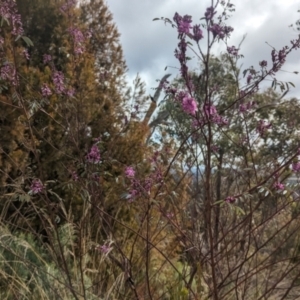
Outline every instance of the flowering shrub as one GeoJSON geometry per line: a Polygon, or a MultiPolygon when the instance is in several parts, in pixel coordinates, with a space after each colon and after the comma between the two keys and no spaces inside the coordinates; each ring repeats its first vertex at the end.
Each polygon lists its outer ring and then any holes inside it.
{"type": "MultiPolygon", "coordinates": [[[[144,107],[143,86],[136,80],[139,91],[133,93],[134,102],[130,113],[117,104],[117,91],[123,91],[115,76],[119,71],[110,62],[116,55],[114,46],[108,50],[104,48],[103,31],[109,20],[106,9],[102,10],[103,23],[99,24],[100,32],[91,29],[95,21],[95,6],[76,7],[76,1],[35,3],[49,8],[58,20],[50,35],[51,42],[37,59],[34,42],[22,34],[26,31],[14,0],[0,0],[1,33],[0,40],[0,76],[1,100],[0,119],[3,144],[0,155],[2,206],[3,215],[0,222],[0,253],[4,267],[0,277],[3,298],[20,297],[47,299],[53,295],[66,299],[95,299],[101,297],[116,299],[264,299],[285,299],[291,291],[298,296],[299,256],[298,185],[289,182],[292,173],[300,173],[298,134],[300,127],[297,101],[282,101],[286,90],[294,84],[277,81],[276,76],[288,59],[289,53],[300,48],[300,38],[291,41],[289,46],[271,50],[270,58],[259,61],[257,71],[253,66],[241,71],[237,62],[242,58],[242,45],[228,44],[234,29],[225,23],[235,6],[228,1],[213,1],[202,14],[201,23],[194,24],[191,16],[175,13],[173,20],[161,18],[176,28],[179,41],[174,54],[179,64],[179,77],[170,83],[167,74],[161,81],[143,120],[141,116],[144,107]],[[165,101],[157,118],[150,122],[161,91],[165,91],[165,101]],[[271,89],[259,94],[259,86],[266,79],[272,80],[272,88],[280,87],[282,96],[271,89]],[[190,71],[188,53],[192,49],[198,61],[199,70],[190,71]],[[224,50],[219,57],[211,55],[215,43],[222,44],[224,50]],[[151,143],[152,134],[157,134],[157,140],[151,143]]],[[[105,5],[99,0],[84,5],[105,5]]],[[[109,46],[114,44],[107,32],[109,46]]]]}

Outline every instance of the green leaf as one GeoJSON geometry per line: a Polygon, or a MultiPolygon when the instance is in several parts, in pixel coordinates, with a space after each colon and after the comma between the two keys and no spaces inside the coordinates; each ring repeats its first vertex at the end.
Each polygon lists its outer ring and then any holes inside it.
{"type": "Polygon", "coordinates": [[[274,79],[272,83],[271,87],[275,89],[277,84],[276,79],[274,79]]]}
{"type": "MultiPolygon", "coordinates": [[[[290,85],[294,87],[296,86],[291,82],[289,82],[290,85]]],[[[297,71],[297,73],[298,73],[298,72],[297,71]]]]}
{"type": "Polygon", "coordinates": [[[29,46],[34,46],[33,42],[31,41],[32,40],[25,36],[20,37],[24,40],[28,47],[29,46]]]}
{"type": "Polygon", "coordinates": [[[235,209],[238,214],[246,215],[245,214],[245,213],[243,209],[238,206],[235,206],[235,209]]]}
{"type": "Polygon", "coordinates": [[[223,204],[222,203],[224,204],[224,200],[218,200],[220,201],[216,201],[213,205],[223,204]]]}

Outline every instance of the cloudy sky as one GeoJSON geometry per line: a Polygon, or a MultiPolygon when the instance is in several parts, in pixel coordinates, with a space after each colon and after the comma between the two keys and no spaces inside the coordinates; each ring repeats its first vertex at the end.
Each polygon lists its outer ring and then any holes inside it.
{"type": "MultiPolygon", "coordinates": [[[[187,14],[192,16],[194,24],[200,23],[200,18],[204,16],[205,9],[210,5],[211,0],[106,0],[110,10],[121,34],[121,42],[129,70],[129,81],[133,80],[138,72],[147,85],[147,91],[156,86],[156,80],[162,77],[166,72],[171,73],[176,77],[178,64],[174,56],[174,50],[178,44],[176,30],[160,21],[151,21],[157,17],[166,17],[172,19],[176,11],[182,15],[187,14]],[[169,66],[168,71],[164,70],[166,66],[169,66]]],[[[264,59],[271,63],[271,46],[279,49],[285,45],[290,45],[290,40],[298,37],[298,32],[288,26],[300,19],[300,13],[296,12],[300,9],[300,0],[232,0],[236,10],[228,21],[228,25],[234,27],[234,31],[228,44],[238,46],[243,36],[248,34],[239,52],[246,57],[239,62],[243,64],[242,69],[252,66],[257,67],[259,62],[264,59]]],[[[300,97],[300,49],[289,57],[284,67],[284,71],[299,71],[298,75],[285,72],[281,72],[278,77],[279,80],[292,81],[297,87],[288,95],[300,97]]],[[[217,53],[225,50],[225,45],[221,43],[213,50],[217,53]]],[[[269,86],[270,82],[265,84],[269,86]]]]}

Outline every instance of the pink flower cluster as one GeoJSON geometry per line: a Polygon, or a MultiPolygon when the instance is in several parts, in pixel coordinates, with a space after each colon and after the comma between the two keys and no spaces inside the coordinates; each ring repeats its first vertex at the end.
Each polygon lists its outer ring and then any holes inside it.
{"type": "Polygon", "coordinates": [[[75,93],[75,89],[72,87],[71,87],[67,89],[65,85],[65,81],[64,74],[60,71],[54,70],[52,76],[52,80],[54,84],[56,93],[59,95],[64,94],[62,95],[66,95],[70,97],[73,97],[75,93]]]}
{"type": "Polygon", "coordinates": [[[8,63],[4,65],[3,65],[0,70],[0,76],[2,80],[6,80],[10,82],[13,86],[17,86],[18,84],[18,78],[16,70],[14,66],[14,65],[8,63]]]}
{"type": "Polygon", "coordinates": [[[31,184],[29,193],[32,194],[37,194],[41,193],[44,189],[44,187],[42,183],[39,179],[34,179],[31,184]]]}
{"type": "Polygon", "coordinates": [[[195,99],[189,95],[189,93],[185,91],[180,91],[174,90],[175,93],[173,95],[175,96],[175,100],[178,101],[182,108],[186,113],[194,116],[195,115],[197,110],[198,110],[197,105],[197,103],[195,99]]]}
{"type": "Polygon", "coordinates": [[[135,175],[135,171],[132,167],[128,166],[127,168],[126,166],[125,172],[125,176],[128,178],[133,178],[135,175]]]}
{"type": "Polygon", "coordinates": [[[262,67],[267,67],[267,62],[268,61],[264,60],[260,62],[259,61],[259,65],[262,67]]]}
{"type": "Polygon", "coordinates": [[[69,1],[65,1],[67,2],[61,6],[60,10],[65,13],[67,13],[70,8],[75,7],[77,3],[77,0],[67,0],[69,1]]]}
{"type": "Polygon", "coordinates": [[[258,132],[261,137],[265,134],[266,131],[272,127],[272,124],[270,123],[265,122],[267,121],[261,120],[260,120],[257,125],[256,130],[258,132]]]}
{"type": "Polygon", "coordinates": [[[272,71],[275,72],[279,71],[283,64],[285,63],[288,49],[288,46],[286,46],[277,52],[274,48],[271,52],[271,56],[273,64],[272,71]]]}
{"type": "Polygon", "coordinates": [[[176,12],[173,18],[174,21],[176,22],[179,35],[189,34],[190,30],[193,27],[190,25],[192,22],[191,16],[187,15],[186,15],[183,17],[181,16],[176,12]]]}
{"type": "Polygon", "coordinates": [[[193,28],[193,37],[196,42],[199,42],[203,37],[203,33],[200,27],[200,25],[194,25],[193,28]]]}
{"type": "Polygon", "coordinates": [[[109,245],[105,244],[101,245],[95,246],[97,247],[95,248],[104,254],[108,254],[112,249],[113,248],[109,245]]]}
{"type": "Polygon", "coordinates": [[[48,86],[48,85],[44,83],[42,87],[41,88],[42,96],[44,97],[48,97],[52,95],[52,91],[51,90],[48,86]]]}
{"type": "Polygon", "coordinates": [[[247,77],[247,84],[249,85],[251,82],[253,78],[251,74],[250,73],[247,77]]]}
{"type": "Polygon", "coordinates": [[[175,50],[175,57],[179,60],[181,67],[181,74],[183,78],[187,78],[188,76],[188,68],[186,64],[186,54],[187,44],[185,40],[183,39],[182,38],[178,45],[178,49],[175,50]]]}
{"type": "Polygon", "coordinates": [[[218,114],[217,110],[215,106],[211,104],[204,104],[203,109],[203,113],[205,117],[205,118],[214,123],[220,126],[223,126],[228,125],[228,120],[218,114]]]}
{"type": "Polygon", "coordinates": [[[68,29],[68,31],[72,37],[73,38],[74,46],[74,53],[78,55],[83,54],[85,49],[84,44],[86,37],[85,37],[80,29],[73,27],[72,27],[68,29]]]}
{"type": "Polygon", "coordinates": [[[195,114],[198,109],[197,107],[197,103],[195,99],[191,97],[187,96],[185,96],[182,101],[182,107],[185,112],[192,115],[196,115],[195,114]]]}
{"type": "Polygon", "coordinates": [[[0,3],[0,18],[6,20],[12,27],[12,31],[11,33],[15,36],[22,35],[23,33],[24,32],[20,14],[18,14],[16,2],[13,0],[7,0],[5,1],[1,0],[0,3]]]}
{"type": "Polygon", "coordinates": [[[219,39],[222,39],[230,37],[230,33],[234,30],[231,26],[222,26],[218,24],[214,24],[209,27],[209,32],[210,30],[213,34],[213,36],[219,39]]]}
{"type": "Polygon", "coordinates": [[[292,168],[293,172],[298,173],[300,172],[300,162],[298,161],[299,162],[292,163],[292,168]]]}
{"type": "MultiPolygon", "coordinates": [[[[127,198],[129,202],[133,202],[135,198],[139,196],[148,194],[149,195],[151,190],[153,186],[157,184],[162,185],[164,181],[163,180],[163,175],[161,171],[158,167],[155,167],[155,171],[144,179],[142,180],[138,179],[135,177],[136,173],[133,167],[129,166],[127,168],[126,166],[124,173],[127,178],[130,179],[130,185],[128,193],[127,198]]],[[[156,159],[155,157],[151,159],[152,164],[156,164],[156,159]]]]}
{"type": "Polygon", "coordinates": [[[278,181],[277,180],[274,184],[274,188],[277,190],[284,190],[285,187],[284,184],[283,184],[278,181]]]}
{"type": "Polygon", "coordinates": [[[22,53],[26,60],[29,60],[30,58],[30,56],[27,49],[24,49],[22,52],[22,53]]]}
{"type": "Polygon", "coordinates": [[[216,10],[215,12],[214,7],[210,6],[212,7],[209,7],[207,8],[205,14],[205,18],[209,21],[210,19],[211,21],[213,17],[216,13],[216,10]]]}
{"type": "Polygon", "coordinates": [[[65,92],[64,75],[61,71],[54,71],[53,76],[52,74],[52,79],[55,86],[56,92],[58,94],[63,94],[65,92]]]}
{"type": "Polygon", "coordinates": [[[100,158],[100,153],[99,149],[97,145],[93,145],[90,150],[88,154],[87,153],[86,158],[87,162],[94,164],[96,164],[100,162],[101,156],[100,158]]]}
{"type": "Polygon", "coordinates": [[[243,104],[240,104],[239,108],[239,112],[241,113],[245,113],[249,111],[252,107],[253,108],[254,105],[255,107],[255,102],[251,101],[249,102],[248,102],[245,104],[241,103],[243,104]]]}
{"type": "Polygon", "coordinates": [[[191,23],[192,23],[192,19],[190,15],[181,16],[176,12],[173,18],[177,26],[178,36],[179,34],[180,41],[178,45],[178,49],[175,50],[175,57],[179,60],[181,68],[181,74],[184,79],[185,79],[187,83],[189,81],[188,72],[188,68],[186,63],[187,61],[186,54],[187,44],[185,40],[186,36],[188,36],[198,42],[203,38],[203,33],[200,27],[200,25],[196,25],[192,26],[191,23]],[[189,30],[193,28],[193,34],[189,32],[191,31],[189,30]]]}
{"type": "Polygon", "coordinates": [[[234,46],[230,47],[227,47],[227,51],[230,55],[237,56],[238,54],[239,49],[238,49],[234,46]]]}
{"type": "Polygon", "coordinates": [[[43,63],[46,64],[52,61],[52,59],[51,55],[47,54],[44,54],[43,57],[43,63]]]}
{"type": "Polygon", "coordinates": [[[192,19],[191,16],[187,15],[183,16],[183,17],[176,12],[173,18],[177,26],[178,33],[180,38],[183,39],[184,39],[185,35],[187,35],[191,38],[192,38],[197,42],[199,42],[203,37],[203,32],[200,27],[200,25],[196,25],[192,26],[191,23],[192,23],[192,19]],[[193,29],[193,35],[190,31],[190,29],[193,29]]]}
{"type": "Polygon", "coordinates": [[[232,196],[228,196],[225,200],[225,202],[230,203],[234,203],[236,200],[236,198],[232,196]]]}

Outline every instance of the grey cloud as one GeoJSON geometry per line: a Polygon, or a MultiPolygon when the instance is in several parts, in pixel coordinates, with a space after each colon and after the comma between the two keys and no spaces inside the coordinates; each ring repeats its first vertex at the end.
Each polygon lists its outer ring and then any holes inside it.
{"type": "MultiPolygon", "coordinates": [[[[178,67],[178,63],[174,57],[174,50],[178,44],[176,30],[160,21],[152,22],[153,18],[162,16],[172,18],[175,12],[192,15],[194,23],[198,23],[210,1],[188,0],[181,1],[177,0],[125,0],[108,0],[107,4],[114,15],[114,19],[121,34],[121,41],[129,70],[129,77],[133,78],[138,71],[146,82],[148,90],[156,85],[156,79],[160,78],[167,72],[171,72],[174,76],[179,73],[177,69],[170,68],[164,72],[165,65],[178,67]]],[[[265,59],[271,62],[271,52],[272,48],[265,43],[266,42],[278,49],[285,45],[289,45],[291,39],[296,38],[298,33],[291,30],[288,26],[296,21],[300,16],[296,13],[299,6],[297,1],[264,0],[245,0],[241,1],[232,1],[236,6],[236,10],[227,23],[236,29],[228,43],[230,45],[238,45],[243,35],[248,34],[241,50],[245,57],[241,62],[244,68],[251,66],[257,67],[259,61],[265,59]],[[260,22],[259,27],[256,20],[260,22]]],[[[299,52],[290,56],[284,69],[288,71],[296,71],[299,67],[299,52]]],[[[296,82],[298,78],[293,74],[281,72],[278,79],[296,82]]],[[[225,52],[225,45],[217,47],[225,52]]],[[[300,85],[293,93],[300,92],[300,85]]]]}

